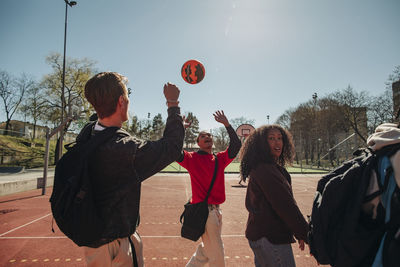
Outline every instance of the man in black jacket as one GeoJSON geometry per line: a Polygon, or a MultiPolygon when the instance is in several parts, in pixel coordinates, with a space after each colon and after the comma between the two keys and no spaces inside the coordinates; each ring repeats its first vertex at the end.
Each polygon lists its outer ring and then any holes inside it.
{"type": "MultiPolygon", "coordinates": [[[[95,201],[100,215],[105,223],[105,228],[99,242],[90,247],[84,247],[87,266],[111,266],[116,264],[120,266],[143,266],[142,242],[136,230],[139,220],[139,211],[141,182],[158,172],[174,161],[179,157],[183,146],[184,130],[178,99],[180,91],[175,85],[168,83],[163,86],[168,108],[168,116],[163,136],[159,141],[146,141],[138,140],[122,129],[119,129],[113,137],[97,148],[89,163],[89,171],[93,187],[95,201]]],[[[108,127],[116,127],[121,128],[123,122],[128,121],[128,110],[129,100],[126,86],[127,80],[124,76],[114,72],[102,72],[93,77],[85,84],[85,96],[97,112],[98,118],[91,130],[94,135],[108,127]]]]}

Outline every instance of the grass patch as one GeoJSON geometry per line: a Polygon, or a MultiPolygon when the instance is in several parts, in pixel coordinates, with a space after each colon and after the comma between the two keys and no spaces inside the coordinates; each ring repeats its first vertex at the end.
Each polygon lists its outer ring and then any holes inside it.
{"type": "MultiPolygon", "coordinates": [[[[33,143],[30,139],[17,137],[0,135],[0,158],[2,162],[1,166],[21,166],[27,168],[43,167],[44,161],[45,139],[35,139],[33,143]]],[[[291,166],[287,168],[289,173],[326,173],[329,171],[321,169],[304,167],[304,163],[302,168],[299,166],[291,166]]],[[[177,163],[175,161],[160,172],[183,173],[187,173],[187,171],[177,163]]],[[[240,162],[234,161],[226,167],[225,172],[228,173],[239,173],[240,167],[240,162]]],[[[50,140],[49,159],[49,165],[54,164],[54,154],[56,142],[55,138],[50,140]]]]}
{"type": "MultiPolygon", "coordinates": [[[[314,174],[326,173],[329,171],[327,170],[311,168],[301,168],[297,166],[292,166],[287,168],[288,172],[291,173],[307,173],[311,174],[316,173],[314,174]]],[[[177,162],[173,162],[168,166],[161,171],[162,172],[186,173],[187,173],[186,169],[180,166],[177,162]]],[[[238,162],[233,162],[227,166],[225,170],[226,173],[239,173],[240,167],[240,163],[238,162]]]]}
{"type": "MultiPolygon", "coordinates": [[[[33,142],[29,139],[24,138],[5,135],[0,135],[0,156],[1,166],[22,166],[28,168],[43,167],[44,163],[44,159],[45,147],[46,139],[35,139],[33,142]]],[[[50,166],[54,161],[55,140],[51,140],[50,142],[49,161],[50,166]]]]}

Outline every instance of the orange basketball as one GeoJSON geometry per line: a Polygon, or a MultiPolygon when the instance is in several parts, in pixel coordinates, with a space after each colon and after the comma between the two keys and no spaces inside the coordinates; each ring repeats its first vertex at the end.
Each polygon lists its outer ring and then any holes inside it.
{"type": "Polygon", "coordinates": [[[183,64],[181,71],[182,78],[187,82],[191,84],[196,84],[202,81],[205,75],[205,69],[202,63],[196,60],[189,60],[183,64]]]}

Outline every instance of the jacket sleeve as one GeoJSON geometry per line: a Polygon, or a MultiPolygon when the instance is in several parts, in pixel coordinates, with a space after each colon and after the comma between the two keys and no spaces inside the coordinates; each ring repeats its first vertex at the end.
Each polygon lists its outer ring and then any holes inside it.
{"type": "Polygon", "coordinates": [[[241,142],[232,126],[230,125],[227,127],[226,127],[230,140],[229,146],[228,149],[228,155],[230,159],[235,158],[239,151],[241,147],[241,142]]]}
{"type": "Polygon", "coordinates": [[[296,203],[292,191],[291,186],[281,172],[273,164],[268,164],[257,170],[257,175],[258,177],[257,182],[262,190],[266,199],[269,202],[276,213],[289,228],[297,239],[303,240],[307,242],[307,237],[308,225],[296,203]]]}
{"type": "Polygon", "coordinates": [[[164,132],[162,138],[156,141],[146,141],[139,143],[135,158],[134,165],[140,181],[142,181],[160,171],[180,157],[183,146],[184,128],[179,107],[170,107],[168,110],[168,116],[164,132]]]}

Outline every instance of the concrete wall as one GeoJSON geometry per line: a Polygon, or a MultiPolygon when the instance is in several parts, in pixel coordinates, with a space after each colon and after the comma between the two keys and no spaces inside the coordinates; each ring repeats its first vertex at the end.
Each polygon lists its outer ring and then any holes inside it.
{"type": "MultiPolygon", "coordinates": [[[[43,175],[38,174],[38,177],[12,181],[2,181],[0,184],[0,196],[3,196],[15,193],[27,191],[37,189],[39,189],[43,187],[43,175]]],[[[47,187],[52,186],[54,181],[54,177],[52,176],[48,176],[47,179],[47,187]]]]}

